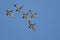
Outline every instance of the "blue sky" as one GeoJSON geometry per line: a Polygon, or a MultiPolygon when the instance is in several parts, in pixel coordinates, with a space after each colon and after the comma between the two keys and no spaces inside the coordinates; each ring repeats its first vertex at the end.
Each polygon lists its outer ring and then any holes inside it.
{"type": "Polygon", "coordinates": [[[60,35],[60,32],[59,29],[60,31],[59,27],[60,29],[59,24],[60,20],[59,22],[60,18],[59,20],[60,13],[59,15],[60,11],[59,13],[60,8],[59,4],[60,6],[59,0],[0,0],[0,40],[59,40],[60,38],[59,39],[60,35]],[[37,31],[32,31],[34,30],[27,28],[29,27],[28,22],[24,19],[22,17],[22,13],[19,13],[15,11],[15,7],[12,5],[16,4],[20,6],[22,6],[23,4],[24,8],[22,10],[26,12],[28,12],[29,8],[30,9],[34,10],[32,11],[38,13],[36,16],[37,17],[33,19],[31,18],[29,19],[33,22],[31,23],[36,23],[35,27],[37,31]],[[15,19],[12,19],[8,16],[6,16],[6,9],[8,9],[12,10],[13,8],[14,12],[13,10],[14,18],[15,19]]]}

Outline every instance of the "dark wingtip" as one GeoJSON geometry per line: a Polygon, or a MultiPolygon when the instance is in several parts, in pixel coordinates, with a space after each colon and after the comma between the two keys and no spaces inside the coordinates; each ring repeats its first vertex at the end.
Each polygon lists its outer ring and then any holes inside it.
{"type": "Polygon", "coordinates": [[[12,6],[17,6],[15,4],[12,6]]]}
{"type": "Polygon", "coordinates": [[[8,15],[7,13],[6,15],[8,15]]]}
{"type": "Polygon", "coordinates": [[[39,14],[37,13],[33,14],[35,15],[39,14]]]}
{"type": "Polygon", "coordinates": [[[18,11],[17,9],[16,11],[18,11]]]}
{"type": "Polygon", "coordinates": [[[22,18],[24,18],[23,16],[22,18]]]}
{"type": "Polygon", "coordinates": [[[30,28],[29,26],[28,28],[30,28]]]}
{"type": "Polygon", "coordinates": [[[9,11],[12,12],[14,10],[9,11]]]}

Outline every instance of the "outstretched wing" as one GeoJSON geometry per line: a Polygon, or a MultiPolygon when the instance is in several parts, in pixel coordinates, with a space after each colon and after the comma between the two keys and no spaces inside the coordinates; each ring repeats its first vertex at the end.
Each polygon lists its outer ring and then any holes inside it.
{"type": "Polygon", "coordinates": [[[29,28],[30,28],[35,31],[37,30],[35,29],[33,25],[32,28],[30,25],[29,28]]]}
{"type": "Polygon", "coordinates": [[[15,6],[17,9],[17,5],[16,4],[12,5],[15,6]]]}
{"type": "Polygon", "coordinates": [[[37,30],[33,27],[35,26],[30,27],[35,31],[37,30]]]}
{"type": "Polygon", "coordinates": [[[14,17],[12,13],[11,12],[9,16],[13,19],[14,17]]]}
{"type": "Polygon", "coordinates": [[[18,9],[21,9],[25,6],[22,6],[18,9]]]}
{"type": "Polygon", "coordinates": [[[29,28],[30,28],[35,31],[36,31],[35,26],[34,28],[35,22],[33,25],[31,21],[27,21],[29,22],[29,28]]]}

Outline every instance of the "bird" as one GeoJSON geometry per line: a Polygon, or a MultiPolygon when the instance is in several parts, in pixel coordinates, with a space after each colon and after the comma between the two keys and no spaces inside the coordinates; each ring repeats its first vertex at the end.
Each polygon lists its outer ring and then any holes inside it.
{"type": "Polygon", "coordinates": [[[35,23],[34,25],[29,19],[28,24],[29,22],[29,27],[27,28],[30,28],[35,31],[36,31],[35,26],[34,27],[35,23]]]}
{"type": "Polygon", "coordinates": [[[37,13],[35,13],[30,9],[29,8],[30,15],[31,13],[31,18],[35,18],[35,17],[37,13]]]}
{"type": "Polygon", "coordinates": [[[28,22],[29,20],[29,18],[27,13],[22,11],[23,17],[21,18],[25,18],[28,22]]]}
{"type": "Polygon", "coordinates": [[[18,5],[14,4],[14,7],[16,7],[16,11],[21,12],[21,11],[23,7],[24,6],[20,6],[20,8],[18,5]]]}
{"type": "Polygon", "coordinates": [[[9,15],[13,20],[14,17],[12,13],[13,10],[6,10],[7,14],[5,15],[9,15]]]}

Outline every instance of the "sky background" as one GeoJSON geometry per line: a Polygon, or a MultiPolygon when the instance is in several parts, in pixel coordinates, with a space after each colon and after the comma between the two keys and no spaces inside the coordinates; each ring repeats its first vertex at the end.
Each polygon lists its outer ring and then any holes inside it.
{"type": "Polygon", "coordinates": [[[60,1],[58,0],[0,0],[0,40],[60,40],[60,26],[59,28],[60,24],[59,26],[60,22],[59,19],[60,21],[60,2],[59,4],[60,1]],[[28,12],[29,9],[34,10],[32,11],[38,13],[36,16],[36,18],[31,18],[29,19],[33,22],[31,23],[36,23],[35,27],[36,29],[36,31],[32,31],[34,30],[28,28],[29,26],[27,21],[25,21],[27,20],[22,18],[22,13],[19,13],[15,11],[17,9],[12,5],[16,4],[20,6],[24,6],[22,10],[28,13],[29,11],[28,12]],[[6,9],[15,10],[12,12],[14,16],[14,19],[12,19],[8,16],[6,16],[6,9]]]}

